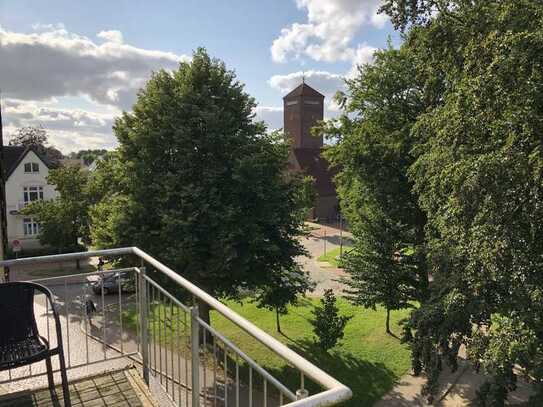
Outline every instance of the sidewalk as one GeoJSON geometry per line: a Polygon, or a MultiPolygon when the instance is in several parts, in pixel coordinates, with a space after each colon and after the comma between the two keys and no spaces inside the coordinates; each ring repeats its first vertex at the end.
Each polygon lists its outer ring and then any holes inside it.
{"type": "MultiPolygon", "coordinates": [[[[341,269],[326,265],[316,260],[324,253],[326,246],[326,252],[338,248],[340,244],[340,232],[338,228],[309,222],[305,224],[312,229],[309,235],[301,239],[302,244],[308,252],[309,257],[299,257],[297,260],[304,270],[308,272],[312,280],[317,284],[315,290],[308,296],[317,297],[321,297],[326,289],[332,289],[336,295],[340,294],[345,286],[337,280],[347,275],[341,269]]],[[[341,233],[344,243],[346,239],[351,239],[353,234],[343,231],[341,233]]]]}
{"type": "MultiPolygon", "coordinates": [[[[439,378],[440,386],[436,400],[432,406],[445,407],[459,407],[470,406],[475,398],[477,389],[486,381],[484,376],[475,372],[467,360],[462,359],[456,372],[452,373],[446,365],[439,378]]],[[[410,374],[406,374],[393,389],[378,402],[373,407],[412,407],[429,406],[425,398],[421,396],[421,389],[425,382],[424,377],[416,377],[410,374]]],[[[519,380],[518,386],[515,392],[510,393],[508,403],[505,405],[518,406],[525,405],[530,395],[530,384],[519,380]]]]}

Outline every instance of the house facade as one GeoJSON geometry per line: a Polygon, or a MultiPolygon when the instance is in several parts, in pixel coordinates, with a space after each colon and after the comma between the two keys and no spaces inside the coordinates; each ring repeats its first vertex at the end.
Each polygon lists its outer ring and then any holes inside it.
{"type": "Polygon", "coordinates": [[[324,107],[324,96],[303,81],[299,86],[286,95],[283,99],[284,105],[284,131],[291,144],[289,159],[289,171],[302,173],[311,176],[315,181],[316,202],[308,217],[324,221],[334,221],[338,214],[338,200],[336,190],[332,179],[334,174],[329,168],[328,162],[321,155],[323,147],[323,137],[311,135],[311,128],[323,119],[324,107]]]}
{"type": "Polygon", "coordinates": [[[18,241],[22,249],[35,249],[41,246],[38,239],[40,225],[33,216],[21,214],[21,210],[31,202],[39,200],[50,200],[56,198],[58,194],[54,186],[47,183],[47,179],[51,166],[47,159],[42,156],[32,147],[14,146],[3,146],[5,178],[6,204],[6,214],[8,247],[13,248],[14,241],[18,241]]]}

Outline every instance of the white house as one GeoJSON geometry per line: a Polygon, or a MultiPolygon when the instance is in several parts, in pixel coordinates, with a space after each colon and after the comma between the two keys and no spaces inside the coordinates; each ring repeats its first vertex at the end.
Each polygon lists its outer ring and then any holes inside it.
{"type": "Polygon", "coordinates": [[[33,217],[20,214],[20,210],[31,201],[53,199],[59,195],[54,186],[47,183],[47,178],[51,165],[46,158],[42,157],[33,147],[13,146],[3,146],[5,176],[7,233],[9,246],[12,247],[15,240],[19,241],[23,249],[31,249],[41,247],[37,238],[39,231],[39,225],[33,217]]]}

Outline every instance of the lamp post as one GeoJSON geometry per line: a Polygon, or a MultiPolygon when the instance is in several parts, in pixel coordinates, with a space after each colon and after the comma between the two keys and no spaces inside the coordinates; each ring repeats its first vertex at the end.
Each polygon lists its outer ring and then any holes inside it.
{"type": "Polygon", "coordinates": [[[338,216],[339,216],[339,225],[340,243],[340,259],[341,259],[343,252],[343,246],[342,229],[343,224],[342,220],[342,216],[341,211],[338,216]]]}

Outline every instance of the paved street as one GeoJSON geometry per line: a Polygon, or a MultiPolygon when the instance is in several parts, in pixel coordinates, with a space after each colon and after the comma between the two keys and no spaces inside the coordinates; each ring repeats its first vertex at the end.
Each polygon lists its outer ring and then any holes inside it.
{"type": "MultiPolygon", "coordinates": [[[[336,280],[346,275],[343,270],[318,262],[317,258],[326,252],[338,248],[340,244],[340,231],[336,227],[324,226],[312,223],[306,223],[312,229],[309,236],[302,238],[302,242],[309,254],[309,257],[301,257],[297,260],[310,275],[313,280],[317,285],[315,290],[310,296],[320,297],[326,289],[331,289],[337,294],[341,293],[344,285],[336,280]]],[[[353,236],[348,232],[342,231],[344,241],[353,236]]]]}

